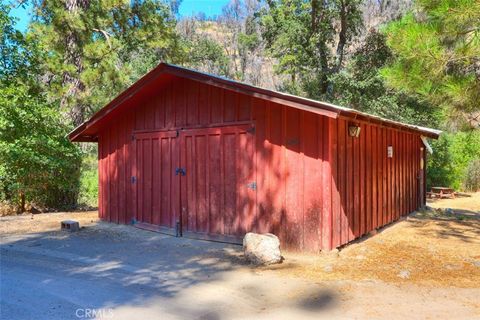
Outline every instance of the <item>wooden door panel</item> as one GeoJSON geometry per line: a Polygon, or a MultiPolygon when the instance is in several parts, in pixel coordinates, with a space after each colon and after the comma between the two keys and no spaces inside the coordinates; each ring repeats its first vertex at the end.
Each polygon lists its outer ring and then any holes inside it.
{"type": "Polygon", "coordinates": [[[169,132],[159,132],[139,133],[135,134],[137,171],[137,175],[134,179],[137,186],[136,190],[137,194],[137,206],[136,219],[141,222],[158,225],[163,227],[174,228],[178,216],[178,206],[179,202],[174,200],[178,197],[178,178],[175,174],[175,169],[178,167],[177,132],[167,131],[169,132]]]}
{"type": "Polygon", "coordinates": [[[255,216],[256,188],[254,160],[254,134],[248,131],[252,125],[244,125],[201,129],[185,130],[180,133],[182,167],[186,169],[186,175],[182,177],[181,184],[182,227],[183,231],[199,233],[214,236],[226,236],[241,237],[247,232],[252,230],[255,216]]]}

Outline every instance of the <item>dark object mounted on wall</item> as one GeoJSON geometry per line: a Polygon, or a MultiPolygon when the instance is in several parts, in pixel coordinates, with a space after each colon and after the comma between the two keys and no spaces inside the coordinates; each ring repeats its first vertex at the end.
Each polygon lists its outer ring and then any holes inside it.
{"type": "Polygon", "coordinates": [[[356,137],[358,138],[360,134],[361,128],[358,124],[352,123],[351,122],[348,126],[348,130],[350,138],[351,137],[356,137]]]}

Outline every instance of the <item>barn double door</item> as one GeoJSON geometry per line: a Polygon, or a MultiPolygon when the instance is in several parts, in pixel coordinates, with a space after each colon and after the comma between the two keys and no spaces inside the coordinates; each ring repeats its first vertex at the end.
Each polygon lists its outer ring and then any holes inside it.
{"type": "Polygon", "coordinates": [[[169,229],[188,236],[214,239],[236,243],[244,234],[252,229],[254,223],[256,196],[254,157],[255,150],[254,135],[251,125],[242,125],[160,132],[140,133],[135,134],[137,174],[135,183],[137,184],[137,206],[136,219],[141,222],[169,229]]]}

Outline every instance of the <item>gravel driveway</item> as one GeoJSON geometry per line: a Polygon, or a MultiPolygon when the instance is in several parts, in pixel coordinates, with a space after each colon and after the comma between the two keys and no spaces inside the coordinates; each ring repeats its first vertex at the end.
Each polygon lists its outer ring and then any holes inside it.
{"type": "Polygon", "coordinates": [[[437,288],[417,286],[413,284],[390,284],[376,280],[345,280],[325,281],[288,275],[288,268],[294,268],[290,262],[277,267],[256,269],[244,264],[240,246],[172,237],[134,228],[95,221],[76,233],[48,231],[25,234],[2,234],[0,247],[1,251],[0,318],[7,319],[218,319],[363,319],[443,318],[470,319],[480,316],[478,300],[479,288],[437,288]]]}

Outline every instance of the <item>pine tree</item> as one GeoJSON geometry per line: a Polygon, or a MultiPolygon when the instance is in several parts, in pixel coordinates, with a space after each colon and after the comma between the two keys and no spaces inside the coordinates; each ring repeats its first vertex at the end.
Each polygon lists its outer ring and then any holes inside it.
{"type": "Polygon", "coordinates": [[[182,49],[175,30],[176,23],[170,7],[164,2],[152,0],[113,1],[69,0],[43,0],[34,2],[34,21],[27,36],[37,42],[43,53],[42,74],[41,81],[49,95],[50,100],[56,102],[67,115],[73,125],[78,126],[91,114],[111,99],[119,92],[160,61],[179,61],[183,58],[182,49]]]}
{"type": "Polygon", "coordinates": [[[332,84],[328,78],[332,75],[338,73],[344,65],[346,52],[354,37],[358,35],[362,25],[362,20],[360,6],[361,0],[304,1],[300,0],[282,0],[280,1],[268,1],[268,8],[262,12],[263,35],[270,53],[274,58],[278,59],[277,72],[289,76],[290,80],[283,89],[298,94],[305,94],[312,98],[327,99],[332,88],[332,84]]]}
{"type": "Polygon", "coordinates": [[[391,86],[419,95],[433,104],[444,108],[458,125],[458,120],[467,120],[463,124],[472,127],[479,126],[480,120],[480,0],[418,0],[415,12],[410,13],[397,22],[391,24],[386,28],[387,42],[395,56],[394,62],[382,71],[391,86]]]}

